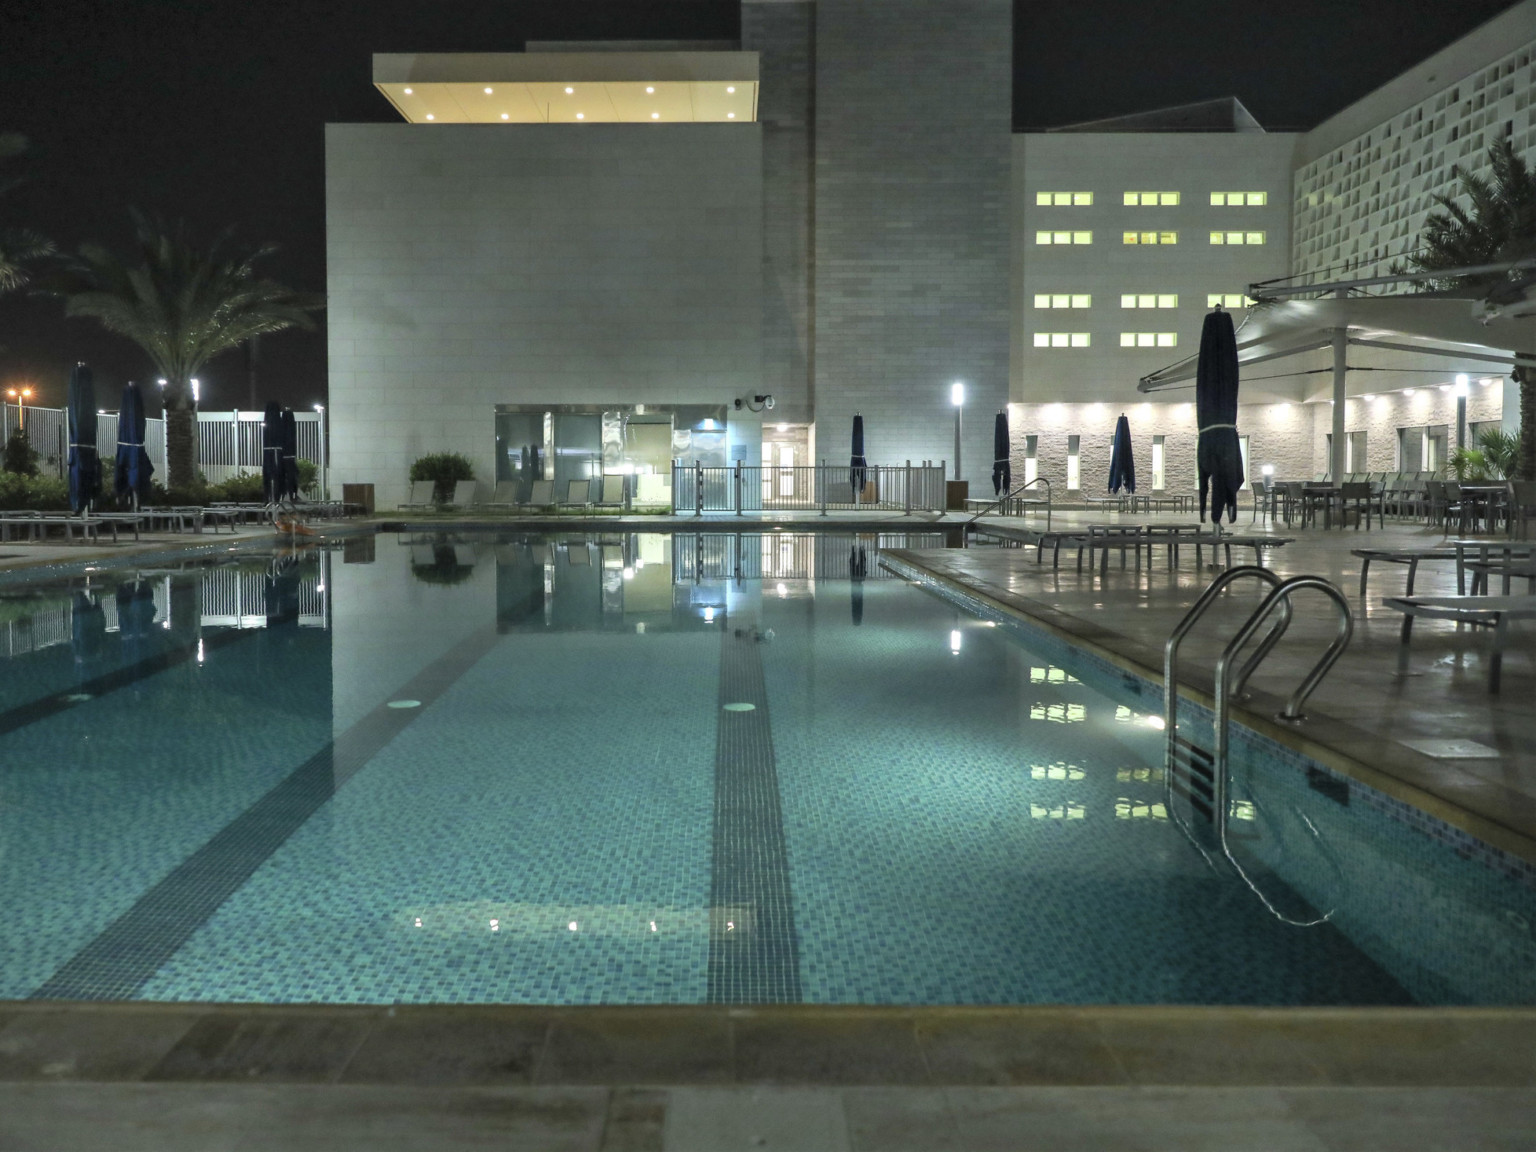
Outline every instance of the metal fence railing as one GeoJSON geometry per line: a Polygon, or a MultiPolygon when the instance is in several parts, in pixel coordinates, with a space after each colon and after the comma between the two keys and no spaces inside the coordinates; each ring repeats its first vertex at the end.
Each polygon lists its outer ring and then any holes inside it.
{"type": "MultiPolygon", "coordinates": [[[[242,472],[261,473],[262,412],[200,411],[198,417],[199,466],[208,483],[220,483],[242,472]]],[[[6,403],[0,411],[0,442],[9,437],[13,429],[23,425],[32,448],[39,453],[39,468],[46,474],[64,477],[67,467],[67,411],[26,405],[24,415],[18,405],[6,403]]],[[[321,470],[322,493],[325,487],[325,455],[323,414],[315,411],[295,411],[299,459],[313,461],[321,470]]],[[[145,449],[154,467],[154,479],[163,484],[166,476],[166,432],[164,418],[146,419],[145,449]]],[[[105,476],[117,454],[118,420],[116,412],[97,413],[97,445],[105,476]]]]}
{"type": "Polygon", "coordinates": [[[870,465],[863,469],[862,487],[856,487],[852,470],[846,465],[773,466],[742,464],[715,466],[675,461],[673,467],[673,503],[677,513],[802,511],[861,510],[943,511],[945,500],[945,469],[937,464],[870,465]]]}

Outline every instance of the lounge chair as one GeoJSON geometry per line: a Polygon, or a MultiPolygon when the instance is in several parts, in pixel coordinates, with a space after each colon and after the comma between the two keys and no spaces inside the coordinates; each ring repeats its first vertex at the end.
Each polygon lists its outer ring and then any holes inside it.
{"type": "Polygon", "coordinates": [[[472,480],[456,481],[452,499],[444,508],[466,510],[472,509],[475,505],[476,482],[472,480]]]}
{"type": "Polygon", "coordinates": [[[555,482],[551,480],[535,480],[532,485],[532,489],[528,503],[529,507],[549,508],[555,506],[554,491],[555,482]]]}
{"type": "Polygon", "coordinates": [[[604,475],[601,482],[601,498],[596,502],[598,506],[621,507],[625,504],[625,477],[621,475],[604,475]]]}
{"type": "Polygon", "coordinates": [[[408,500],[398,505],[398,509],[416,509],[433,507],[434,481],[410,481],[410,492],[408,500]]]}
{"type": "Polygon", "coordinates": [[[499,508],[512,509],[520,506],[516,498],[518,486],[518,481],[501,481],[496,483],[493,495],[493,499],[485,504],[485,508],[499,508]]]}
{"type": "Polygon", "coordinates": [[[583,509],[591,506],[590,492],[591,480],[569,480],[567,486],[566,498],[560,502],[560,507],[579,507],[583,509]]]}
{"type": "Polygon", "coordinates": [[[1509,619],[1536,619],[1536,596],[1474,596],[1402,597],[1384,599],[1384,606],[1403,613],[1404,620],[1400,636],[1401,643],[1406,646],[1410,639],[1413,620],[1419,616],[1450,620],[1460,623],[1491,625],[1494,630],[1493,650],[1490,662],[1489,692],[1499,693],[1502,658],[1509,619]]]}

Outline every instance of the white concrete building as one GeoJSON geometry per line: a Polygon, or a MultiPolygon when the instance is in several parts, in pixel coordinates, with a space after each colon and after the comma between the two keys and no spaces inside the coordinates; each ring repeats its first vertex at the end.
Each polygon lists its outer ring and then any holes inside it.
{"type": "MultiPolygon", "coordinates": [[[[524,53],[375,57],[375,84],[402,114],[402,124],[327,127],[332,476],[374,484],[381,509],[403,500],[410,461],[429,451],[461,451],[474,460],[480,482],[629,474],[641,499],[666,503],[671,461],[846,461],[851,416],[863,415],[870,463],[954,459],[952,382],[966,384],[964,472],[978,495],[990,470],[992,414],[1009,412],[1015,477],[1048,476],[1059,493],[1102,491],[1114,418],[1130,416],[1142,488],[1192,489],[1194,436],[1191,393],[1137,391],[1138,380],[1196,351],[1203,315],[1218,301],[1244,321],[1248,285],[1297,276],[1320,280],[1382,272],[1412,246],[1436,192],[1454,192],[1453,164],[1475,167],[1500,135],[1535,159],[1536,0],[1525,1],[1306,134],[1266,133],[1234,98],[1038,133],[1010,132],[1011,6],[1008,0],[744,0],[740,44],[530,44],[524,53]],[[760,395],[776,398],[772,413],[750,413],[760,395]]],[[[1506,420],[1505,365],[1365,347],[1349,349],[1344,428],[1349,471],[1438,467],[1455,438],[1454,377],[1471,375],[1470,424],[1506,420]]],[[[1251,464],[1297,479],[1325,470],[1332,423],[1330,354],[1322,350],[1245,370],[1240,426],[1251,464]]]]}

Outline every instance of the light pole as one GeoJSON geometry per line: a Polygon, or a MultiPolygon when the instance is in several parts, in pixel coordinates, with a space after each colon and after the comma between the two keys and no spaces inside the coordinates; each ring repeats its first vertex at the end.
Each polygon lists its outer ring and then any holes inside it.
{"type": "Polygon", "coordinates": [[[33,396],[34,390],[29,386],[7,389],[6,395],[18,403],[19,411],[19,427],[25,428],[25,402],[33,396]]]}
{"type": "Polygon", "coordinates": [[[962,441],[962,415],[965,389],[963,382],[955,381],[951,387],[951,402],[955,409],[955,471],[954,476],[957,481],[962,477],[961,463],[962,441]]]}
{"type": "Polygon", "coordinates": [[[328,474],[328,457],[324,406],[316,402],[313,407],[317,414],[318,422],[319,454],[320,452],[319,473],[320,497],[322,501],[329,501],[328,474]]]}
{"type": "Polygon", "coordinates": [[[1467,400],[1469,389],[1469,377],[1465,374],[1458,374],[1455,379],[1454,394],[1456,398],[1456,444],[1458,449],[1465,448],[1467,421],[1467,400]]]}

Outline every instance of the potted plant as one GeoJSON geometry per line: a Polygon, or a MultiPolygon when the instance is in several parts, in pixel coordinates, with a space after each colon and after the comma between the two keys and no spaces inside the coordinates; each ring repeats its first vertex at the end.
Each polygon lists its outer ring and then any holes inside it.
{"type": "Polygon", "coordinates": [[[452,500],[454,488],[456,482],[475,479],[472,462],[463,454],[450,452],[425,455],[415,460],[410,469],[409,479],[413,482],[431,481],[434,485],[433,498],[436,504],[446,504],[452,500]]]}

